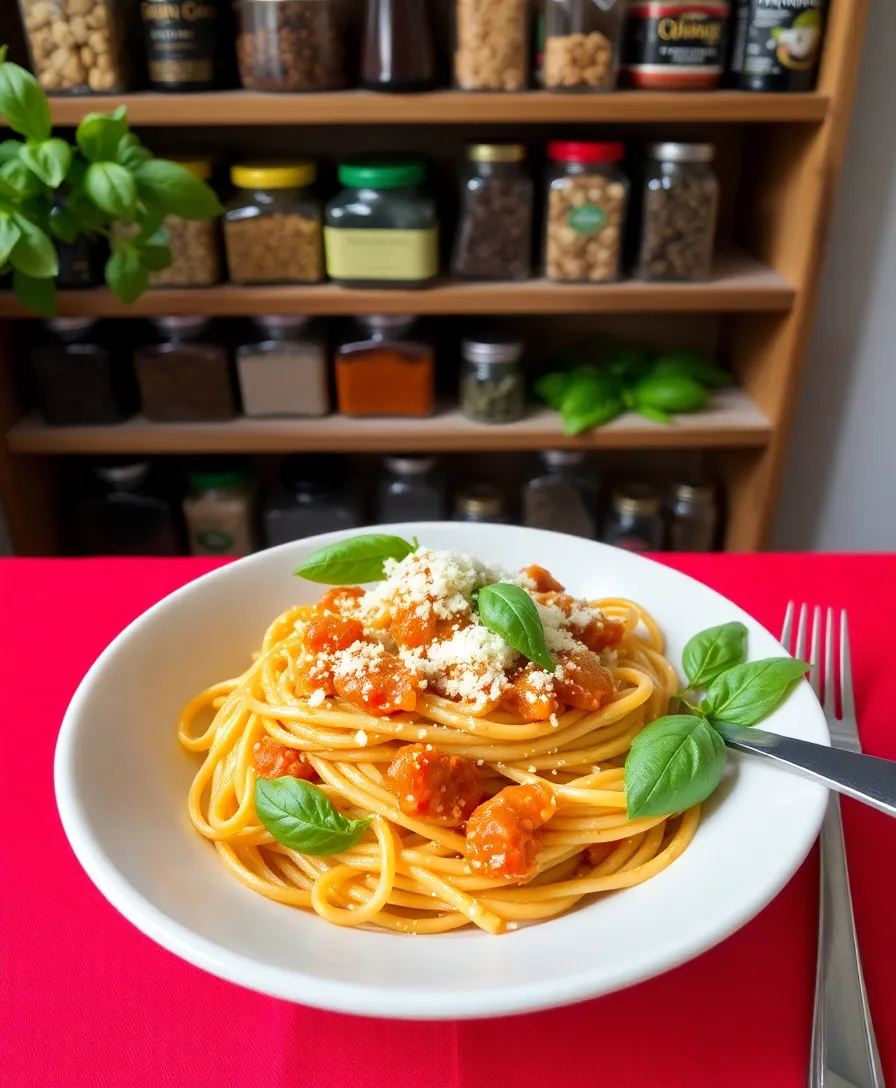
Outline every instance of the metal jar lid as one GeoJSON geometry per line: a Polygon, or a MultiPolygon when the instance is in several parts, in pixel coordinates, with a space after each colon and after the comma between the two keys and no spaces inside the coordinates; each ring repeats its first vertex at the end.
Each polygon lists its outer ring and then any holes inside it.
{"type": "Polygon", "coordinates": [[[461,350],[464,359],[475,364],[502,364],[515,363],[522,357],[523,345],[522,341],[498,334],[484,334],[473,338],[467,338],[462,341],[461,350]]]}
{"type": "Polygon", "coordinates": [[[483,483],[468,486],[456,495],[455,506],[457,511],[469,515],[480,517],[494,517],[503,514],[504,508],[503,496],[499,490],[492,485],[483,483]]]}
{"type": "Polygon", "coordinates": [[[47,321],[47,327],[56,335],[63,337],[81,334],[87,331],[97,323],[97,318],[91,317],[61,317],[47,321]]]}
{"type": "Polygon", "coordinates": [[[386,457],[384,463],[387,470],[392,473],[399,476],[420,476],[432,471],[435,467],[436,462],[433,456],[403,456],[401,457],[386,457]]]}
{"type": "Polygon", "coordinates": [[[105,464],[94,466],[93,473],[104,483],[119,490],[130,490],[135,489],[145,482],[151,471],[150,461],[135,461],[118,464],[105,464]]]}
{"type": "Polygon", "coordinates": [[[681,162],[688,163],[705,163],[713,161],[715,157],[715,146],[711,144],[697,143],[661,142],[649,145],[648,150],[648,156],[652,159],[659,161],[681,162]]]}
{"type": "Polygon", "coordinates": [[[297,332],[306,326],[311,320],[310,315],[287,314],[289,315],[269,315],[259,316],[254,319],[256,325],[263,331],[272,335],[276,335],[286,332],[297,332]]]}
{"type": "Polygon", "coordinates": [[[585,451],[575,450],[544,450],[539,453],[539,457],[545,466],[552,469],[559,469],[580,467],[584,464],[586,456],[585,451]]]}
{"type": "Polygon", "coordinates": [[[209,318],[199,315],[169,315],[151,318],[152,323],[158,331],[172,335],[187,336],[195,335],[205,330],[210,323],[209,318]]]}
{"type": "Polygon", "coordinates": [[[661,503],[660,498],[654,488],[647,484],[637,483],[630,483],[618,486],[613,492],[613,505],[619,512],[631,515],[649,516],[658,515],[661,509],[661,503]]]}
{"type": "Polygon", "coordinates": [[[704,504],[710,505],[714,503],[717,490],[713,484],[702,482],[700,483],[679,483],[672,486],[672,497],[677,501],[685,503],[704,504]]]}
{"type": "Polygon", "coordinates": [[[359,315],[354,319],[370,330],[380,332],[390,332],[403,331],[410,327],[416,319],[414,315],[386,314],[370,314],[368,315],[359,315]]]}
{"type": "Polygon", "coordinates": [[[522,162],[525,158],[526,150],[523,144],[486,144],[468,144],[467,153],[468,161],[484,163],[505,163],[522,162]]]}

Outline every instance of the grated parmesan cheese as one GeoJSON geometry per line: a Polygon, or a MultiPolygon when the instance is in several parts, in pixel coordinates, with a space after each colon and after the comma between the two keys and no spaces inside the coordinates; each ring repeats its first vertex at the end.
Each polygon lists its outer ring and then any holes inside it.
{"type": "Polygon", "coordinates": [[[363,730],[359,730],[354,736],[354,740],[359,747],[365,747],[368,743],[368,735],[363,730]]]}
{"type": "Polygon", "coordinates": [[[308,703],[310,707],[317,708],[324,704],[327,695],[323,689],[317,689],[312,692],[308,698],[308,703]]]}

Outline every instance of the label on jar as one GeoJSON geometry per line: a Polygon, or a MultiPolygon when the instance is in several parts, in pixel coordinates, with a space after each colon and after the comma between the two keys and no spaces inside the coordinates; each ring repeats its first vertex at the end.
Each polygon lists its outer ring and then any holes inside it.
{"type": "Polygon", "coordinates": [[[438,227],[414,230],[347,228],[326,227],[324,231],[328,275],[333,279],[414,281],[431,279],[438,274],[438,227]]]}
{"type": "Polygon", "coordinates": [[[649,0],[634,4],[629,12],[623,49],[623,67],[632,86],[646,88],[713,88],[718,82],[724,67],[726,29],[729,12],[727,0],[704,0],[700,3],[683,0],[649,0]]]}
{"type": "Polygon", "coordinates": [[[606,225],[607,215],[603,208],[587,203],[573,209],[567,217],[567,224],[580,234],[588,236],[596,235],[606,225]]]}
{"type": "Polygon", "coordinates": [[[219,4],[213,0],[179,0],[173,3],[162,0],[142,0],[141,10],[145,31],[149,77],[153,85],[198,84],[212,84],[215,76],[215,56],[219,31],[219,4]]]}
{"type": "Polygon", "coordinates": [[[789,71],[803,72],[812,70],[818,64],[822,35],[822,0],[741,0],[738,15],[737,31],[731,66],[734,71],[753,76],[780,76],[789,71]]]}

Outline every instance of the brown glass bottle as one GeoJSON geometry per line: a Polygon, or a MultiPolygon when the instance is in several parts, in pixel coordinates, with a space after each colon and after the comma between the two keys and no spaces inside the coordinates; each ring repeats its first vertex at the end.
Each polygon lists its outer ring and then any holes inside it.
{"type": "Polygon", "coordinates": [[[435,81],[435,61],[432,34],[423,0],[367,0],[364,27],[361,68],[361,83],[364,88],[378,91],[397,92],[421,91],[433,88],[435,81]]]}

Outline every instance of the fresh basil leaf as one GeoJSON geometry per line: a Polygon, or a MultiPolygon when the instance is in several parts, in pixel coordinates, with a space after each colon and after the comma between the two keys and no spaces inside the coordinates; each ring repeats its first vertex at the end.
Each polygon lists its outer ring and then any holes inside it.
{"type": "Polygon", "coordinates": [[[574,409],[564,408],[561,419],[564,431],[567,435],[574,436],[610,422],[619,416],[623,410],[622,398],[614,397],[597,400],[589,409],[578,412],[574,409]]]}
{"type": "Polygon", "coordinates": [[[93,113],[86,115],[79,124],[75,137],[77,145],[83,155],[90,163],[109,162],[115,161],[119,146],[128,133],[128,124],[118,110],[112,115],[93,113]]]}
{"type": "Polygon", "coordinates": [[[604,362],[607,373],[626,382],[633,382],[647,374],[651,368],[651,363],[649,355],[641,349],[625,345],[610,344],[603,349],[604,362]]]}
{"type": "Polygon", "coordinates": [[[22,213],[17,212],[12,215],[21,235],[10,253],[10,261],[13,267],[27,276],[37,279],[50,279],[58,274],[58,260],[55,248],[51,240],[45,232],[22,213]]]}
{"type": "Polygon", "coordinates": [[[149,285],[149,275],[147,267],[143,264],[135,247],[118,244],[106,263],[105,270],[105,279],[110,289],[121,301],[130,304],[142,295],[149,285]]]}
{"type": "Polygon", "coordinates": [[[29,141],[20,153],[20,159],[40,180],[53,189],[58,188],[65,178],[71,165],[72,153],[70,145],[64,140],[57,138],[51,138],[43,141],[29,141]]]}
{"type": "Polygon", "coordinates": [[[76,216],[68,210],[61,207],[55,207],[50,211],[49,224],[50,233],[59,240],[70,245],[75,242],[80,232],[80,223],[76,216]]]}
{"type": "Polygon", "coordinates": [[[0,211],[0,267],[6,264],[11,252],[21,235],[21,230],[9,212],[0,211]]]}
{"type": "Polygon", "coordinates": [[[709,398],[709,393],[700,383],[689,377],[675,374],[663,375],[655,375],[651,374],[637,382],[634,388],[635,403],[639,409],[648,408],[656,409],[666,412],[685,412],[698,410],[705,406],[709,398]]]}
{"type": "Polygon", "coordinates": [[[572,376],[572,380],[563,397],[559,408],[565,433],[573,435],[610,421],[621,413],[623,407],[617,381],[594,368],[583,368],[572,376]]]}
{"type": "Polygon", "coordinates": [[[2,164],[18,158],[25,145],[22,141],[11,139],[0,141],[0,164],[2,164]]]}
{"type": "Polygon", "coordinates": [[[705,687],[728,669],[745,661],[747,646],[747,627],[738,621],[728,623],[703,630],[688,641],[682,655],[682,665],[692,687],[705,687]]]}
{"type": "Polygon", "coordinates": [[[731,385],[734,381],[730,374],[710,361],[706,356],[696,352],[680,351],[665,354],[656,360],[650,370],[651,375],[681,375],[691,378],[708,387],[715,388],[731,385]]]}
{"type": "Polygon", "coordinates": [[[635,736],[626,759],[624,773],[628,819],[667,815],[685,810],[703,801],[713,793],[723,776],[726,760],[725,742],[704,718],[694,715],[675,715],[658,719],[646,726],[635,736]]]}
{"type": "Polygon", "coordinates": [[[541,376],[534,384],[534,390],[539,397],[552,408],[559,410],[563,397],[572,383],[572,376],[567,372],[553,372],[541,376]]]}
{"type": "Polygon", "coordinates": [[[136,211],[137,189],[133,176],[123,167],[114,162],[92,162],[86,173],[84,183],[85,192],[95,205],[110,216],[127,221],[133,220],[136,211]]]}
{"type": "Polygon", "coordinates": [[[725,671],[712,682],[701,705],[701,710],[710,718],[741,725],[753,725],[766,715],[783,699],[793,682],[803,676],[809,667],[807,662],[786,658],[772,658],[738,665],[725,671]]]}
{"type": "Polygon", "coordinates": [[[149,205],[159,204],[167,214],[178,214],[181,218],[203,220],[222,215],[223,209],[213,190],[182,166],[166,160],[153,159],[139,165],[134,172],[140,199],[146,199],[149,205]]]}
{"type": "Polygon", "coordinates": [[[51,122],[49,106],[46,96],[37,79],[28,71],[4,59],[0,64],[0,114],[4,115],[10,128],[25,137],[36,140],[45,140],[51,135],[51,122]]]}
{"type": "Polygon", "coordinates": [[[48,319],[55,318],[57,311],[57,292],[55,283],[53,279],[36,279],[17,270],[13,272],[12,286],[14,292],[21,302],[37,316],[48,319]]]}
{"type": "Polygon", "coordinates": [[[402,560],[416,550],[411,544],[399,537],[385,534],[367,534],[349,538],[318,550],[310,556],[294,571],[295,575],[317,583],[336,585],[356,584],[381,580],[384,576],[384,564],[387,559],[402,560]]]}
{"type": "Polygon", "coordinates": [[[139,137],[134,132],[128,132],[119,142],[115,150],[115,161],[126,168],[132,171],[136,170],[139,166],[153,158],[152,154],[142,143],[139,137]]]}
{"type": "Polygon", "coordinates": [[[345,851],[356,843],[373,818],[350,820],[337,811],[325,793],[307,781],[291,777],[282,777],[271,780],[257,778],[255,786],[255,806],[260,822],[278,842],[301,853],[318,856],[328,856],[345,851]]]}
{"type": "Polygon", "coordinates": [[[653,422],[664,425],[671,425],[673,422],[672,417],[666,412],[658,408],[649,407],[644,405],[638,405],[637,410],[640,415],[653,422]]]}
{"type": "Polygon", "coordinates": [[[0,167],[0,196],[12,201],[21,202],[37,196],[43,191],[43,182],[25,164],[20,158],[9,160],[0,167]]]}
{"type": "Polygon", "coordinates": [[[507,583],[497,583],[480,588],[477,601],[480,620],[487,629],[498,635],[509,645],[529,659],[548,671],[553,672],[556,667],[547,648],[543,626],[534,601],[520,586],[507,583]]]}
{"type": "Polygon", "coordinates": [[[165,244],[140,244],[139,251],[141,261],[150,272],[158,272],[170,267],[172,260],[171,249],[165,244]]]}

